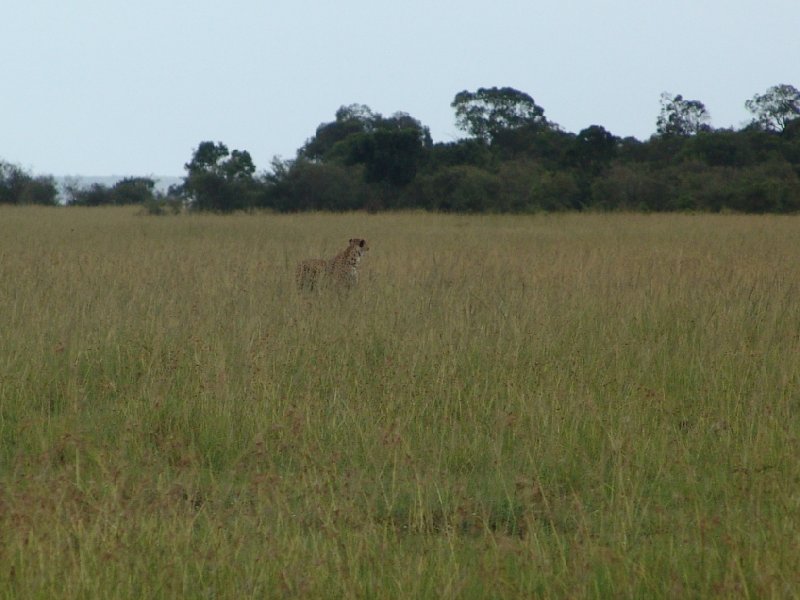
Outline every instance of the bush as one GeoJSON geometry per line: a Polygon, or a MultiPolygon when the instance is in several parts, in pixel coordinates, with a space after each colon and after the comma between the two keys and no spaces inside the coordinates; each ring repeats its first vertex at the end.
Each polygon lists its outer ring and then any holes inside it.
{"type": "Polygon", "coordinates": [[[787,213],[800,211],[800,179],[797,174],[788,163],[779,161],[739,170],[733,180],[735,187],[730,208],[743,212],[763,213],[768,212],[787,213]]]}
{"type": "Polygon", "coordinates": [[[522,212],[557,211],[583,208],[581,189],[572,171],[553,171],[546,169],[536,161],[510,161],[500,165],[497,174],[500,184],[500,191],[493,209],[502,212],[522,212]]]}
{"type": "Polygon", "coordinates": [[[444,168],[432,174],[419,177],[409,190],[410,197],[409,204],[431,210],[439,210],[447,212],[479,212],[495,210],[497,197],[501,189],[500,179],[495,175],[479,168],[468,166],[455,166],[444,168]]]}
{"type": "Polygon", "coordinates": [[[136,177],[129,177],[121,180],[110,187],[99,183],[95,183],[85,188],[74,185],[66,186],[67,206],[81,206],[88,207],[110,205],[132,205],[137,204],[142,205],[155,200],[155,182],[152,178],[136,177]]]}
{"type": "Polygon", "coordinates": [[[533,184],[530,191],[530,207],[537,210],[552,211],[574,210],[582,208],[581,190],[573,174],[567,171],[543,171],[533,184]]]}
{"type": "Polygon", "coordinates": [[[659,177],[659,173],[646,165],[633,163],[626,165],[615,165],[603,176],[596,179],[591,186],[591,203],[595,207],[607,210],[653,210],[657,211],[672,210],[677,208],[673,194],[663,178],[659,177]]]}
{"type": "Polygon", "coordinates": [[[363,182],[362,167],[347,167],[335,164],[323,164],[301,160],[274,166],[276,172],[270,177],[271,185],[266,189],[264,206],[283,212],[290,212],[308,210],[321,210],[342,211],[366,208],[369,196],[369,187],[363,182]]]}
{"type": "Polygon", "coordinates": [[[171,196],[157,196],[143,204],[143,210],[142,214],[154,216],[176,215],[182,212],[184,207],[182,199],[171,196]]]}
{"type": "Polygon", "coordinates": [[[58,201],[58,191],[54,179],[48,176],[33,177],[17,166],[0,161],[0,204],[25,204],[56,205],[58,201]]]}

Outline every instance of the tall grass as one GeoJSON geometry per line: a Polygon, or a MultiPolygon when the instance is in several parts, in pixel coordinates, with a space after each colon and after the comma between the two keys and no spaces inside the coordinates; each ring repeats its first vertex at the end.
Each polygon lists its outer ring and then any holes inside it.
{"type": "Polygon", "coordinates": [[[130,210],[6,208],[0,211],[0,588],[1,597],[630,597],[798,597],[800,579],[800,220],[793,217],[597,215],[462,217],[425,214],[141,217],[130,210]],[[296,260],[337,253],[350,237],[365,237],[371,245],[357,290],[299,294],[292,279],[296,260]]]}

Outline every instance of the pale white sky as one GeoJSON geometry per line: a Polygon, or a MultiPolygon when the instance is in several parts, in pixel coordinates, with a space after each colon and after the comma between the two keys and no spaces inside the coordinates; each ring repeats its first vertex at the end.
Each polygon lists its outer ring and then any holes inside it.
{"type": "Polygon", "coordinates": [[[460,138],[450,104],[457,91],[508,85],[530,94],[545,110],[545,116],[573,133],[595,123],[620,136],[648,137],[654,132],[661,91],[704,102],[716,127],[739,126],[749,119],[744,101],[774,84],[787,83],[800,87],[800,0],[492,0],[406,0],[402,3],[371,0],[7,0],[0,15],[0,53],[3,65],[0,93],[0,158],[42,175],[180,175],[194,148],[203,140],[222,141],[230,148],[250,151],[260,171],[267,168],[274,154],[290,159],[321,122],[330,121],[342,104],[362,103],[385,115],[404,110],[430,127],[435,142],[460,138]]]}

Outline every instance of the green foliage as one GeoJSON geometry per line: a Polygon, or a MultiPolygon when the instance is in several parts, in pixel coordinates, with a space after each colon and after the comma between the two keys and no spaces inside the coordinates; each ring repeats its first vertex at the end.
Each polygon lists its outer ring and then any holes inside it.
{"type": "Polygon", "coordinates": [[[427,173],[442,168],[460,165],[467,165],[486,168],[492,163],[493,159],[489,146],[483,140],[471,138],[451,142],[434,144],[426,153],[425,169],[427,173]]]}
{"type": "Polygon", "coordinates": [[[599,178],[592,184],[590,205],[603,209],[612,210],[672,211],[681,210],[719,212],[725,210],[756,213],[792,213],[800,211],[800,177],[790,164],[780,159],[773,162],[744,167],[710,166],[699,161],[682,163],[659,169],[639,164],[632,164],[613,167],[605,177],[599,178]]]}
{"type": "Polygon", "coordinates": [[[366,105],[355,105],[343,106],[336,111],[336,119],[332,122],[324,123],[318,126],[314,137],[308,140],[298,152],[299,157],[311,160],[320,160],[329,156],[335,146],[352,135],[364,133],[372,130],[377,116],[366,105]]]}
{"type": "Polygon", "coordinates": [[[711,129],[704,103],[663,93],[658,135],[644,142],[631,138],[621,139],[597,124],[572,135],[545,120],[543,111],[528,95],[509,88],[480,89],[477,93],[461,92],[453,103],[459,122],[473,137],[447,143],[429,144],[426,127],[402,112],[388,120],[362,104],[339,108],[334,122],[322,125],[300,153],[301,160],[284,163],[267,181],[267,205],[278,210],[418,208],[451,212],[527,212],[594,209],[660,211],[693,210],[759,212],[793,212],[797,210],[795,178],[800,168],[800,138],[791,120],[782,134],[751,127],[740,131],[711,129]]]}
{"type": "Polygon", "coordinates": [[[67,185],[66,190],[66,205],[71,206],[82,206],[86,207],[116,205],[143,205],[154,201],[158,198],[155,189],[155,182],[152,178],[140,177],[129,177],[121,180],[110,187],[102,184],[96,183],[84,188],[74,185],[67,185]]]}
{"type": "Polygon", "coordinates": [[[667,180],[663,177],[659,171],[652,169],[649,165],[632,163],[612,166],[608,172],[602,177],[595,179],[591,186],[591,205],[602,210],[648,211],[671,210],[677,208],[667,180]]]}
{"type": "Polygon", "coordinates": [[[531,160],[520,160],[502,162],[497,169],[496,175],[500,185],[500,189],[495,198],[495,202],[491,210],[502,212],[528,213],[548,211],[580,210],[585,202],[584,195],[576,172],[569,170],[553,170],[545,168],[541,163],[531,160]]]}
{"type": "Polygon", "coordinates": [[[583,208],[584,201],[580,185],[571,171],[560,170],[558,171],[544,171],[535,181],[530,189],[531,204],[536,210],[549,211],[578,210],[583,208]]]}
{"type": "Polygon", "coordinates": [[[476,92],[464,91],[457,93],[450,106],[455,110],[457,126],[470,135],[488,142],[494,140],[501,132],[527,127],[541,128],[549,125],[544,116],[544,109],[536,103],[530,95],[510,87],[479,88],[476,92]]]}
{"type": "Polygon", "coordinates": [[[696,136],[684,146],[684,151],[690,156],[696,157],[712,167],[742,167],[753,163],[755,159],[755,153],[748,135],[730,130],[716,130],[709,132],[704,132],[696,136]]]}
{"type": "Polygon", "coordinates": [[[150,178],[143,178],[126,178],[118,182],[111,188],[114,196],[114,204],[120,205],[137,204],[142,204],[151,201],[155,198],[155,181],[150,178]]]}
{"type": "Polygon", "coordinates": [[[726,204],[726,208],[743,212],[764,213],[790,213],[800,211],[800,177],[795,169],[787,163],[782,161],[771,162],[744,169],[737,170],[729,182],[731,193],[730,201],[726,204]]]}
{"type": "Polygon", "coordinates": [[[543,208],[536,203],[541,198],[534,198],[534,191],[538,182],[545,176],[547,170],[534,160],[520,159],[501,162],[496,168],[496,174],[500,189],[496,196],[494,209],[498,212],[535,212],[543,208]]]}
{"type": "Polygon", "coordinates": [[[48,176],[33,177],[18,166],[10,164],[0,160],[0,204],[24,204],[57,205],[58,191],[54,179],[48,176]]]}
{"type": "Polygon", "coordinates": [[[661,96],[661,111],[657,121],[657,134],[664,136],[686,136],[695,135],[701,132],[710,130],[709,122],[710,116],[704,104],[697,100],[684,99],[680,94],[673,97],[665,91],[661,96]]]}
{"type": "Polygon", "coordinates": [[[314,137],[308,140],[298,152],[298,157],[303,159],[333,161],[347,163],[368,162],[370,155],[364,156],[362,147],[366,144],[385,146],[398,144],[387,140],[392,134],[399,135],[402,131],[408,139],[404,144],[412,146],[413,153],[432,145],[430,133],[427,127],[406,113],[399,112],[387,118],[373,111],[366,105],[354,104],[337,109],[335,121],[321,124],[317,129],[314,137]],[[375,135],[384,138],[376,140],[375,135]]]}
{"type": "Polygon", "coordinates": [[[113,197],[108,186],[98,183],[94,183],[87,187],[82,187],[78,185],[67,185],[65,189],[66,201],[66,206],[80,206],[89,207],[113,204],[113,197]]]}
{"type": "Polygon", "coordinates": [[[781,84],[770,87],[764,94],[756,94],[753,98],[746,101],[745,106],[754,116],[753,124],[767,131],[783,131],[790,123],[800,117],[800,90],[791,85],[781,84]]]}
{"type": "Polygon", "coordinates": [[[418,131],[411,129],[380,129],[371,133],[363,133],[350,138],[350,151],[348,157],[349,164],[363,164],[365,181],[369,183],[380,183],[399,188],[405,186],[414,179],[423,153],[423,148],[418,131]]]}
{"type": "Polygon", "coordinates": [[[533,125],[499,131],[494,137],[490,147],[494,158],[498,161],[518,160],[522,158],[535,159],[544,164],[549,168],[569,168],[569,153],[573,146],[575,135],[564,132],[555,127],[543,128],[537,125],[533,125]]]}
{"type": "Polygon", "coordinates": [[[273,161],[273,173],[266,178],[267,187],[265,205],[281,211],[308,210],[343,210],[384,208],[393,205],[400,190],[413,181],[432,143],[428,128],[406,113],[396,113],[386,118],[364,105],[354,104],[340,107],[333,122],[320,124],[315,134],[298,152],[297,161],[273,161]]]}
{"type": "Polygon", "coordinates": [[[282,212],[291,212],[313,210],[343,211],[365,208],[368,202],[369,192],[363,181],[363,176],[359,170],[334,163],[317,163],[302,159],[287,162],[273,161],[273,172],[268,178],[265,206],[282,212]]]}
{"type": "Polygon", "coordinates": [[[37,176],[31,178],[26,181],[22,189],[19,199],[19,204],[32,204],[53,206],[58,204],[58,192],[56,183],[52,176],[37,176]]]}
{"type": "Polygon", "coordinates": [[[430,210],[449,212],[481,212],[492,211],[494,207],[494,200],[501,188],[500,178],[487,171],[476,167],[463,165],[442,168],[431,174],[419,177],[410,193],[413,200],[413,205],[430,210]]]}
{"type": "MultiPolygon", "coordinates": [[[[128,178],[111,187],[66,188],[67,204],[83,206],[141,204],[149,214],[168,213],[185,206],[198,211],[225,212],[263,208],[280,212],[415,209],[452,212],[528,212],[568,210],[798,212],[797,181],[800,170],[800,94],[792,85],[776,85],[745,103],[756,118],[741,130],[711,128],[709,112],[702,102],[663,92],[656,134],[643,142],[632,137],[620,138],[596,123],[574,134],[545,119],[544,110],[526,93],[508,86],[458,92],[451,104],[459,127],[468,134],[463,139],[433,144],[428,126],[408,114],[400,111],[386,117],[363,104],[341,105],[332,121],[321,123],[292,160],[274,159],[270,170],[259,176],[248,150],[230,150],[221,142],[201,141],[185,168],[184,182],[162,197],[148,178],[128,178]]],[[[19,168],[0,162],[0,203],[54,203],[56,195],[52,178],[33,178],[19,168]]]]}
{"type": "Polygon", "coordinates": [[[569,152],[569,157],[574,164],[581,169],[595,175],[603,171],[618,154],[620,139],[600,125],[592,125],[578,133],[569,152]]]}
{"type": "Polygon", "coordinates": [[[249,152],[236,150],[230,152],[224,144],[205,141],[200,143],[194,153],[191,161],[184,166],[187,172],[182,187],[182,191],[192,209],[203,211],[229,212],[255,207],[261,200],[262,192],[254,177],[255,167],[249,152]]]}

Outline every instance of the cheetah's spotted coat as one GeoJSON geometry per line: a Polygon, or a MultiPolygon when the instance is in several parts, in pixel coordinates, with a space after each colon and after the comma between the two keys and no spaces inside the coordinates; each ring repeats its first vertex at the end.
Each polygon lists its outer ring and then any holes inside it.
{"type": "Polygon", "coordinates": [[[363,256],[369,249],[366,239],[354,238],[349,240],[349,246],[330,260],[318,259],[309,259],[301,261],[296,267],[296,278],[298,287],[302,290],[312,290],[324,281],[347,288],[351,288],[358,283],[358,266],[363,256]]]}

